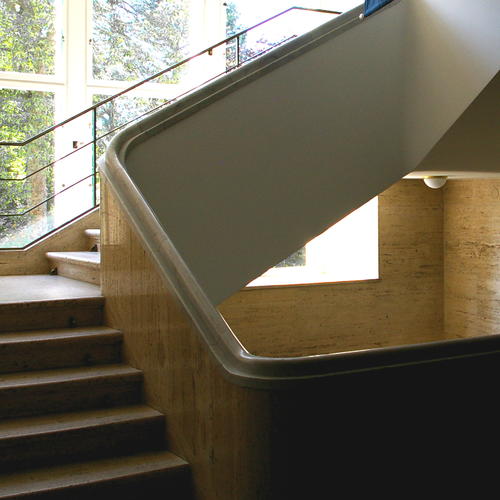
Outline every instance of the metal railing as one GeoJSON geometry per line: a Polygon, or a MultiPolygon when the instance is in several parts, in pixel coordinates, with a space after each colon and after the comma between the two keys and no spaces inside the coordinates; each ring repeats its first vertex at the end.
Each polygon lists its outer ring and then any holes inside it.
{"type": "MultiPolygon", "coordinates": [[[[21,218],[52,203],[56,198],[87,180],[91,181],[91,205],[78,214],[68,218],[64,223],[49,227],[41,234],[37,234],[21,245],[7,246],[9,248],[22,248],[35,242],[87,212],[97,207],[99,203],[99,184],[97,164],[98,156],[115,133],[134,122],[172,103],[227,73],[247,63],[298,36],[297,32],[281,37],[273,42],[263,41],[261,50],[250,50],[245,47],[246,36],[258,28],[295,11],[301,11],[332,15],[338,15],[342,12],[319,9],[312,9],[300,7],[291,7],[265,20],[235,34],[167,68],[148,77],[60,122],[23,141],[0,141],[0,148],[13,148],[26,147],[40,139],[49,138],[49,134],[73,123],[80,118],[90,115],[90,138],[80,143],[74,140],[72,150],[21,177],[0,176],[0,183],[23,183],[48,170],[66,160],[73,158],[80,152],[90,147],[90,172],[78,179],[74,179],[67,185],[63,185],[60,190],[35,202],[32,206],[9,209],[0,205],[0,218],[21,218]],[[115,103],[118,99],[159,79],[168,73],[172,73],[180,68],[185,68],[193,61],[198,60],[203,56],[215,56],[219,48],[224,50],[220,53],[224,64],[222,70],[203,78],[199,83],[172,98],[156,97],[151,98],[162,102],[113,127],[100,133],[99,128],[99,113],[106,105],[115,103]]],[[[1,241],[6,239],[0,236],[0,249],[6,247],[1,241]]]]}

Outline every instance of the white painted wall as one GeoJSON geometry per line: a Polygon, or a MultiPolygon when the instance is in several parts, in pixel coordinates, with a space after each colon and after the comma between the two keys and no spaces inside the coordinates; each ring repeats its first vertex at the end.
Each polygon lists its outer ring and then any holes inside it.
{"type": "Polygon", "coordinates": [[[419,178],[431,175],[443,175],[453,179],[468,178],[500,178],[500,72],[499,72],[454,124],[443,136],[418,166],[417,170],[411,173],[408,177],[419,178]]]}
{"type": "Polygon", "coordinates": [[[404,0],[233,92],[186,119],[178,122],[130,148],[125,162],[128,173],[140,190],[213,304],[217,304],[345,215],[412,171],[498,70],[500,49],[498,34],[500,3],[496,0],[477,0],[473,5],[465,0],[404,0]]]}

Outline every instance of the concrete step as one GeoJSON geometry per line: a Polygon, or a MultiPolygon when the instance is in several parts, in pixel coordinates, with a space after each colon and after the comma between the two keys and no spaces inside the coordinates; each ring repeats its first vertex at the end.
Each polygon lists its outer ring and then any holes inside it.
{"type": "Polygon", "coordinates": [[[164,444],[164,415],[146,406],[132,406],[39,416],[0,421],[0,469],[4,472],[56,464],[61,464],[92,459],[98,459],[127,454],[161,449],[164,444]]]}
{"type": "Polygon", "coordinates": [[[169,452],[144,453],[135,455],[40,469],[35,469],[20,473],[0,476],[0,499],[5,500],[21,499],[68,500],[101,500],[115,498],[122,500],[133,500],[151,498],[159,498],[185,500],[192,498],[189,494],[189,468],[185,461],[169,452]]]}
{"type": "Polygon", "coordinates": [[[73,327],[77,326],[98,325],[102,323],[104,300],[98,286],[60,276],[35,275],[31,276],[0,276],[0,332],[8,332],[37,329],[73,327]]]}
{"type": "Polygon", "coordinates": [[[39,415],[46,413],[53,413],[132,404],[136,404],[142,402],[142,372],[131,367],[119,364],[109,365],[13,373],[0,375],[0,418],[9,418],[18,416],[39,415]]]}
{"type": "Polygon", "coordinates": [[[100,284],[100,252],[47,252],[46,255],[50,262],[52,268],[56,270],[57,275],[98,285],[100,284]]]}
{"type": "Polygon", "coordinates": [[[100,251],[100,229],[88,229],[84,231],[90,243],[90,246],[93,251],[100,251]]]}
{"type": "Polygon", "coordinates": [[[112,363],[119,363],[121,359],[122,333],[117,330],[102,326],[88,327],[56,329],[33,330],[0,334],[0,373],[50,369],[112,363]]]}
{"type": "Polygon", "coordinates": [[[92,325],[98,325],[102,323],[104,301],[104,297],[91,297],[93,298],[75,299],[67,299],[48,301],[34,301],[25,303],[9,304],[0,304],[0,332],[7,332],[28,330],[42,328],[59,328],[92,325]]]}

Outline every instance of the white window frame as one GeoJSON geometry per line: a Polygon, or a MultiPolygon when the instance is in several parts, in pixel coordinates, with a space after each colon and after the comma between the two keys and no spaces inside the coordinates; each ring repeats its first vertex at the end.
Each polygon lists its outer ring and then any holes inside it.
{"type": "MultiPolygon", "coordinates": [[[[62,46],[56,45],[56,73],[52,75],[0,71],[0,88],[57,92],[55,123],[75,114],[92,105],[92,96],[96,94],[113,95],[131,86],[133,82],[101,81],[92,79],[92,50],[91,46],[92,30],[92,0],[61,0],[61,7],[57,10],[63,38],[62,46]]],[[[192,21],[191,32],[203,35],[192,41],[193,50],[197,49],[197,42],[205,48],[210,43],[217,42],[224,38],[225,28],[225,10],[220,0],[191,0],[192,21]]],[[[149,97],[172,98],[187,90],[173,85],[149,83],[131,94],[138,97],[149,97]]]]}

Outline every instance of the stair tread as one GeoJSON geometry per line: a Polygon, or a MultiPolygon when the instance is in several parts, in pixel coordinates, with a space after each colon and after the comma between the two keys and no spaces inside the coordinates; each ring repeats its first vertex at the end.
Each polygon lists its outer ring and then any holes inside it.
{"type": "Polygon", "coordinates": [[[100,252],[86,251],[78,251],[76,252],[47,252],[46,255],[48,259],[59,262],[72,263],[82,265],[92,266],[96,266],[96,267],[100,265],[100,252]]]}
{"type": "Polygon", "coordinates": [[[93,410],[89,410],[20,418],[16,418],[0,421],[0,441],[7,439],[15,439],[32,436],[82,429],[86,429],[121,423],[147,419],[163,418],[162,414],[150,407],[138,404],[138,405],[117,407],[93,410]]]}
{"type": "MultiPolygon", "coordinates": [[[[104,300],[101,293],[99,286],[65,277],[53,275],[25,275],[21,276],[0,276],[0,305],[13,308],[23,308],[33,304],[46,304],[50,302],[61,301],[72,301],[80,299],[85,299],[104,300]]],[[[94,254],[97,252],[88,252],[94,254]]]]}
{"type": "Polygon", "coordinates": [[[0,475],[0,498],[28,492],[32,493],[50,490],[57,490],[73,486],[98,484],[107,481],[155,472],[180,470],[184,469],[189,465],[184,460],[168,451],[151,452],[128,456],[82,462],[74,464],[35,469],[2,477],[0,475]]]}
{"type": "Polygon", "coordinates": [[[121,337],[122,333],[118,330],[104,326],[97,326],[91,327],[86,326],[82,327],[47,329],[40,329],[15,332],[6,332],[0,334],[0,348],[3,344],[20,343],[25,342],[27,343],[54,340],[73,339],[95,337],[107,337],[112,338],[121,337]]]}
{"type": "Polygon", "coordinates": [[[0,389],[6,389],[49,384],[54,383],[65,383],[73,381],[89,379],[103,378],[111,376],[143,376],[141,371],[126,365],[120,364],[111,364],[109,365],[99,365],[87,367],[66,368],[15,373],[0,374],[0,389]]]}

